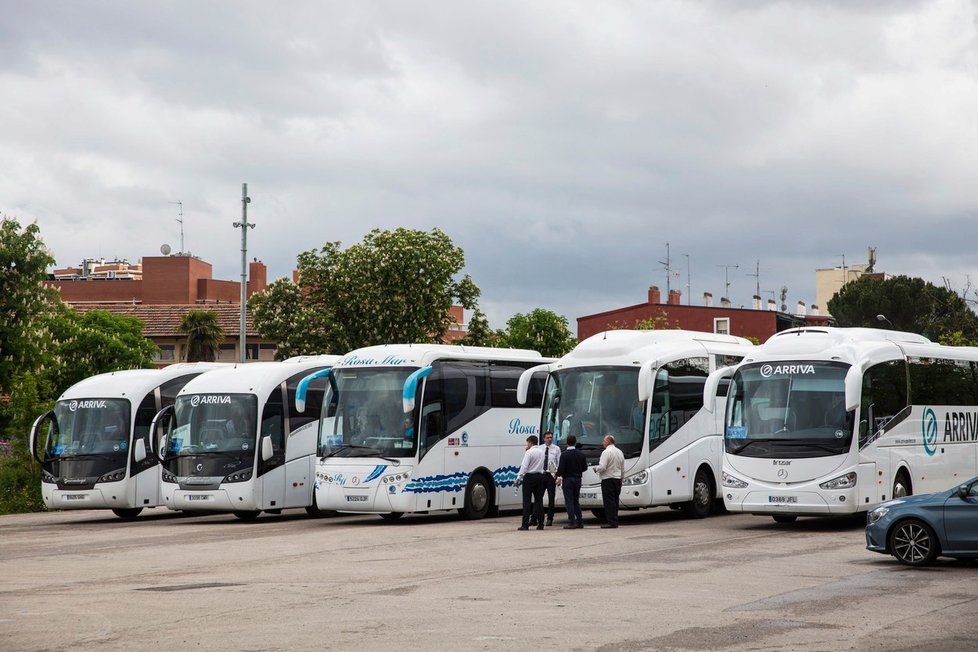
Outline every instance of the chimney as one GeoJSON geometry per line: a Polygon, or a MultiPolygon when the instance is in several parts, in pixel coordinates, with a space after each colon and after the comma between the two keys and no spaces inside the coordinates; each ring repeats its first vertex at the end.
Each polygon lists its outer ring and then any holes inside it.
{"type": "Polygon", "coordinates": [[[819,307],[815,304],[812,304],[810,311],[811,316],[818,316],[820,315],[819,311],[819,307]]]}
{"type": "Polygon", "coordinates": [[[806,316],[806,305],[803,301],[798,301],[797,306],[797,316],[806,316]]]}
{"type": "Polygon", "coordinates": [[[669,305],[679,305],[681,302],[681,293],[677,290],[670,290],[668,295],[668,299],[667,301],[669,305]]]}
{"type": "Polygon", "coordinates": [[[661,304],[661,297],[659,288],[656,286],[650,286],[648,290],[648,304],[661,304]]]}
{"type": "Polygon", "coordinates": [[[768,299],[767,304],[767,310],[770,311],[775,311],[777,310],[776,301],[773,299],[768,299]]]}
{"type": "Polygon", "coordinates": [[[720,298],[721,307],[724,308],[731,308],[732,305],[730,299],[725,297],[720,298]]]}
{"type": "Polygon", "coordinates": [[[761,297],[757,295],[753,295],[752,299],[753,303],[752,302],[753,310],[761,310],[761,297]]]}
{"type": "Polygon", "coordinates": [[[256,293],[264,291],[267,286],[267,268],[264,263],[256,259],[249,263],[249,271],[247,285],[247,296],[249,297],[256,293]]]}
{"type": "Polygon", "coordinates": [[[703,305],[706,307],[712,307],[712,301],[713,297],[711,292],[704,292],[703,297],[703,305]]]}

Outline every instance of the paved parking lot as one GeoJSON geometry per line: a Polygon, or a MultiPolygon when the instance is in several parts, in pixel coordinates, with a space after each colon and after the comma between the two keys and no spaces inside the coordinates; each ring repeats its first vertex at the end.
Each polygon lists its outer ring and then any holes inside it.
{"type": "Polygon", "coordinates": [[[584,530],[553,530],[518,532],[516,514],[470,523],[453,515],[409,516],[391,525],[376,517],[307,518],[302,511],[245,524],[228,515],[184,516],[157,509],[126,523],[104,512],[65,512],[0,517],[0,650],[348,650],[524,650],[533,648],[583,650],[829,650],[978,649],[978,565],[943,560],[927,570],[904,569],[890,558],[864,551],[862,527],[854,523],[809,519],[785,527],[762,517],[726,515],[693,522],[665,509],[624,514],[619,530],[600,530],[592,520],[584,530]]]}

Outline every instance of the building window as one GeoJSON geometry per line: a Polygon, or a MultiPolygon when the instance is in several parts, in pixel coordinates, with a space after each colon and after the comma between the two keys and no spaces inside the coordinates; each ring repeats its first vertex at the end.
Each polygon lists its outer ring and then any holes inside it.
{"type": "Polygon", "coordinates": [[[246,344],[246,360],[259,360],[259,344],[246,344]]]}
{"type": "Polygon", "coordinates": [[[176,359],[176,346],[173,344],[162,344],[158,346],[158,351],[154,359],[156,362],[174,362],[176,359]]]}
{"type": "Polygon", "coordinates": [[[730,333],[730,318],[714,318],[714,333],[718,334],[729,335],[730,333]]]}
{"type": "Polygon", "coordinates": [[[218,357],[218,361],[223,362],[233,362],[237,360],[236,352],[234,344],[222,344],[219,346],[218,357]]]}
{"type": "Polygon", "coordinates": [[[275,358],[275,354],[277,350],[277,345],[273,344],[259,344],[259,355],[258,359],[262,361],[273,361],[275,358]]]}

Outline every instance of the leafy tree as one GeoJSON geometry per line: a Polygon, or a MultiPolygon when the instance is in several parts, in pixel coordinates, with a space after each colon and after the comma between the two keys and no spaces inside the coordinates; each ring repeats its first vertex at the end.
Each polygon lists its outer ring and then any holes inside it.
{"type": "Polygon", "coordinates": [[[935,341],[951,338],[956,332],[962,341],[973,341],[978,339],[978,319],[964,299],[949,289],[937,286],[922,279],[900,275],[886,280],[879,280],[865,276],[847,284],[828,302],[828,310],[839,326],[889,328],[921,334],[935,341]],[[883,314],[890,323],[878,321],[877,316],[883,314]]]}
{"type": "Polygon", "coordinates": [[[186,362],[212,362],[216,360],[219,345],[224,339],[224,333],[219,324],[217,312],[204,310],[190,310],[183,317],[178,327],[178,331],[188,335],[186,362]]]}
{"type": "Polygon", "coordinates": [[[475,309],[473,315],[469,321],[467,335],[463,338],[458,340],[457,344],[468,346],[501,347],[505,336],[505,331],[492,330],[485,315],[480,309],[475,309]]]}
{"type": "Polygon", "coordinates": [[[151,368],[153,359],[158,349],[153,343],[142,335],[144,324],[139,318],[122,315],[116,315],[104,310],[93,310],[81,315],[65,304],[59,304],[49,327],[54,340],[53,359],[45,374],[53,387],[58,389],[58,393],[80,380],[96,374],[123,369],[151,368]]]}
{"type": "Polygon", "coordinates": [[[358,244],[342,250],[339,242],[328,243],[320,249],[303,252],[298,257],[299,287],[289,287],[288,281],[276,281],[265,292],[253,296],[249,302],[254,324],[261,335],[281,341],[279,355],[343,352],[365,346],[388,343],[439,342],[452,324],[449,309],[456,302],[469,310],[475,307],[480,292],[469,276],[454,280],[464,266],[464,253],[438,228],[429,232],[399,228],[392,231],[373,230],[358,244]]]}
{"type": "Polygon", "coordinates": [[[525,315],[518,313],[508,320],[503,345],[513,348],[520,348],[536,350],[546,357],[559,357],[564,355],[576,346],[577,340],[569,331],[567,318],[548,310],[538,308],[525,315]]]}

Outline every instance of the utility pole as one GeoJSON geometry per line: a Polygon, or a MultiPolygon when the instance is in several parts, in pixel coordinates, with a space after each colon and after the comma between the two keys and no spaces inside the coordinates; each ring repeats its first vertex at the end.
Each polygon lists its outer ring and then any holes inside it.
{"type": "Polygon", "coordinates": [[[251,201],[247,193],[247,183],[242,183],[242,221],[233,223],[234,228],[241,228],[241,277],[240,300],[239,347],[239,361],[244,363],[246,359],[246,337],[247,263],[247,228],[254,228],[255,224],[249,224],[247,218],[247,206],[251,201]]]}
{"type": "Polygon", "coordinates": [[[179,218],[175,221],[178,221],[180,225],[180,255],[184,255],[184,221],[183,216],[182,201],[170,201],[169,204],[175,204],[179,206],[179,218]]]}
{"type": "Polygon", "coordinates": [[[731,265],[721,265],[716,266],[725,268],[725,296],[722,298],[730,299],[729,294],[729,290],[730,284],[728,276],[729,270],[730,268],[739,269],[739,264],[731,265]]]}

